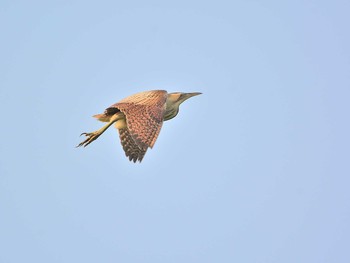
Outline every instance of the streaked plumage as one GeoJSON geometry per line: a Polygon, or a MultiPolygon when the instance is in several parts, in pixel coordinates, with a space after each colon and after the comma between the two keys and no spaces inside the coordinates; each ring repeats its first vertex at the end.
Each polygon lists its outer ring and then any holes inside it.
{"type": "Polygon", "coordinates": [[[109,122],[99,130],[91,133],[83,133],[88,138],[77,146],[86,146],[96,139],[107,129],[114,123],[119,132],[120,140],[126,155],[130,161],[142,161],[147,149],[153,147],[161,129],[163,121],[169,120],[175,117],[178,113],[180,104],[187,99],[194,96],[202,93],[168,93],[164,90],[152,90],[138,93],[130,96],[112,105],[105,110],[103,114],[94,115],[94,117],[103,122],[109,122]]]}

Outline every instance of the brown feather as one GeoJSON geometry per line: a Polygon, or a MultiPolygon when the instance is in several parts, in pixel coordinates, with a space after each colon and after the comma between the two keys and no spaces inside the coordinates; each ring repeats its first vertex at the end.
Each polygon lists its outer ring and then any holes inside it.
{"type": "Polygon", "coordinates": [[[126,117],[127,127],[132,138],[137,145],[142,149],[152,148],[153,147],[161,129],[163,122],[166,106],[167,92],[163,90],[155,90],[151,91],[141,92],[134,95],[130,96],[111,106],[118,109],[125,114],[126,117]]]}
{"type": "Polygon", "coordinates": [[[145,149],[141,149],[136,143],[133,139],[128,129],[126,128],[125,128],[117,130],[119,131],[120,140],[126,156],[128,157],[130,161],[136,162],[137,161],[141,162],[147,150],[147,148],[145,149]]]}

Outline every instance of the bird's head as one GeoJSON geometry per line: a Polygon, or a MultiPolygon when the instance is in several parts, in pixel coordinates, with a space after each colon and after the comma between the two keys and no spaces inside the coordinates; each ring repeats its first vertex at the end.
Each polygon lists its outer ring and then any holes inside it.
{"type": "Polygon", "coordinates": [[[185,101],[186,100],[194,96],[196,96],[201,94],[203,93],[197,92],[189,93],[175,92],[173,93],[169,93],[168,96],[167,100],[172,103],[178,105],[179,105],[185,101]]]}
{"type": "Polygon", "coordinates": [[[164,116],[164,120],[169,120],[173,118],[178,114],[179,110],[179,105],[186,100],[191,97],[202,94],[198,92],[188,93],[175,92],[173,93],[168,93],[168,96],[166,102],[166,111],[164,116]]]}

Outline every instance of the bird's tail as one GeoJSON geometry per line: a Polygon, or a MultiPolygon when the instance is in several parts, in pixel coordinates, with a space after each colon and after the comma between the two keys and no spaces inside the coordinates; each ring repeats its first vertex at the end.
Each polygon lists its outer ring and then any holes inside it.
{"type": "Polygon", "coordinates": [[[111,117],[112,116],[108,116],[104,114],[97,114],[92,116],[102,122],[109,122],[111,117]]]}

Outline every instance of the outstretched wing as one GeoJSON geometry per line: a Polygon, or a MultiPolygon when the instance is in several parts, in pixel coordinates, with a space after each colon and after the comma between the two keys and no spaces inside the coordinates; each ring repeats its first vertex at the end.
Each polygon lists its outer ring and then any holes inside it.
{"type": "Polygon", "coordinates": [[[166,106],[167,92],[164,90],[154,90],[152,91],[141,92],[128,97],[113,105],[109,108],[116,108],[123,112],[126,117],[127,128],[129,134],[127,135],[123,131],[125,137],[131,135],[131,138],[143,153],[142,158],[148,147],[152,148],[153,147],[161,129],[163,122],[166,106]]]}
{"type": "Polygon", "coordinates": [[[119,132],[120,140],[126,156],[130,159],[129,160],[134,162],[139,161],[141,162],[147,150],[147,148],[145,149],[141,149],[136,143],[133,139],[128,129],[129,128],[123,128],[118,130],[119,132]]]}

